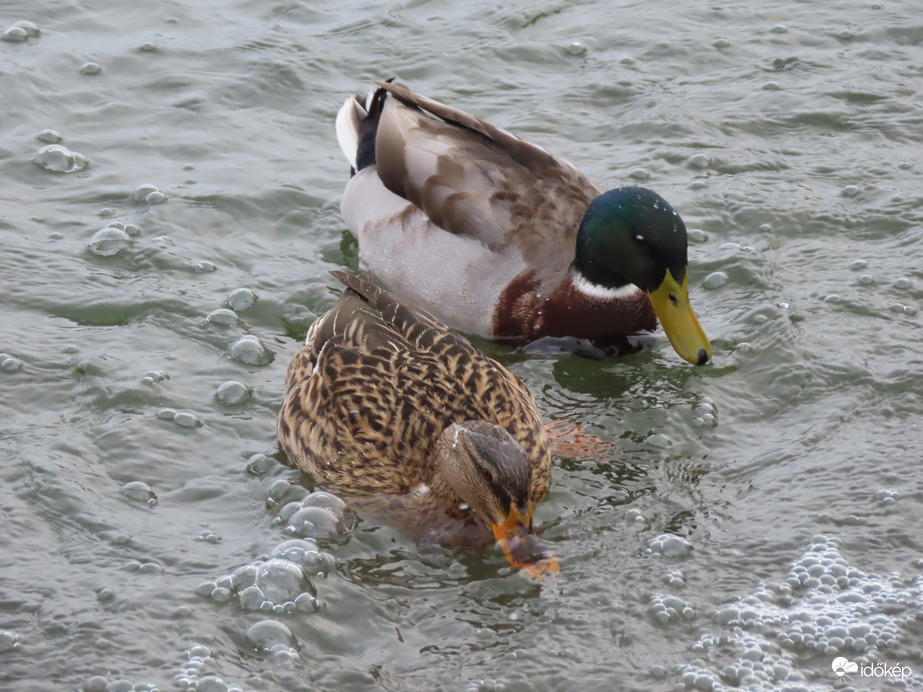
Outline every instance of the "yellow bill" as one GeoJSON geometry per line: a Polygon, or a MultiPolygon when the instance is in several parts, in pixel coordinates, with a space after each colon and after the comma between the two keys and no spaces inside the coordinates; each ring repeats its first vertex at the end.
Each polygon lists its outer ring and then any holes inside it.
{"type": "Polygon", "coordinates": [[[692,364],[703,365],[711,359],[712,353],[709,341],[701,327],[690,305],[687,288],[688,280],[688,271],[681,286],[667,270],[663,281],[659,287],[648,294],[654,310],[665,332],[678,355],[692,364]]]}

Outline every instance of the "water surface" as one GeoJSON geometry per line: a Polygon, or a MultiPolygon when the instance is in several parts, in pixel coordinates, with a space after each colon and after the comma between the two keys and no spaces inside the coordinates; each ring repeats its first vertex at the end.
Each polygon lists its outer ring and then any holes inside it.
{"type": "Polygon", "coordinates": [[[5,4],[0,31],[13,30],[0,45],[3,139],[0,145],[0,483],[0,685],[14,690],[589,690],[886,688],[885,678],[836,678],[834,658],[909,668],[904,687],[923,689],[923,505],[921,460],[923,245],[923,22],[915,2],[731,4],[612,2],[476,3],[260,2],[49,2],[5,4]],[[536,512],[542,535],[561,559],[561,575],[538,583],[508,569],[497,550],[471,556],[422,551],[392,528],[364,520],[344,536],[321,531],[319,551],[278,547],[293,536],[278,509],[312,484],[275,457],[274,427],[286,366],[312,321],[335,301],[330,268],[356,265],[356,249],[338,213],[348,169],[335,142],[333,120],[344,97],[386,76],[489,119],[568,158],[600,185],[641,184],[654,188],[682,214],[691,232],[689,289],[715,353],[713,365],[694,369],[678,359],[661,333],[650,350],[619,360],[600,361],[482,344],[528,382],[548,420],[570,419],[614,446],[602,459],[556,458],[551,496],[536,512]],[[237,594],[274,552],[310,566],[310,582],[293,581],[280,563],[268,579],[281,613],[237,594]],[[280,607],[296,594],[307,594],[295,610],[280,607]]]}

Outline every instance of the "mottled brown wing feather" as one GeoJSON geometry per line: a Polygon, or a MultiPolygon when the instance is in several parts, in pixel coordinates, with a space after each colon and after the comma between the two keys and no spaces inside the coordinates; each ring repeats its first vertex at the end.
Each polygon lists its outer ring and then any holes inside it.
{"type": "Polygon", "coordinates": [[[289,368],[289,387],[279,416],[279,444],[296,465],[312,474],[320,482],[356,492],[406,493],[420,483],[428,483],[434,474],[433,457],[437,438],[450,424],[467,420],[488,420],[506,428],[528,451],[533,467],[533,499],[537,501],[546,494],[550,480],[550,457],[540,415],[525,385],[510,371],[477,351],[467,340],[446,330],[424,313],[398,301],[366,275],[334,274],[348,287],[335,306],[312,327],[308,342],[289,368]]]}

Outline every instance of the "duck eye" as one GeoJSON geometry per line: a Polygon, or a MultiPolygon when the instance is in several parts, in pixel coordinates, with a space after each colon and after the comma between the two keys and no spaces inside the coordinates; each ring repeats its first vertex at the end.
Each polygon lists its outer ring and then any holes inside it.
{"type": "Polygon", "coordinates": [[[490,469],[485,467],[481,467],[480,470],[483,480],[489,485],[494,485],[496,481],[495,475],[490,469]]]}
{"type": "Polygon", "coordinates": [[[678,298],[676,294],[674,293],[670,293],[669,295],[669,299],[671,303],[674,307],[678,305],[678,298]]]}

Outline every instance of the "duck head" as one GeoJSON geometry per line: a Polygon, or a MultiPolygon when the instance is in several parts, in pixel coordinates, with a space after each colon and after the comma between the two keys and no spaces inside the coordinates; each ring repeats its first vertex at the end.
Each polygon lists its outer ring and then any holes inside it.
{"type": "Polygon", "coordinates": [[[711,357],[711,346],[691,307],[688,296],[687,232],[681,217],[663,198],[649,189],[638,187],[626,187],[608,191],[595,198],[586,211],[578,231],[575,267],[589,283],[616,290],[632,283],[645,291],[662,326],[676,352],[691,364],[704,365],[711,357]]]}
{"type": "Polygon", "coordinates": [[[483,421],[467,421],[451,425],[442,434],[437,442],[437,473],[492,530],[497,542],[512,566],[523,569],[534,579],[559,570],[557,558],[551,557],[533,533],[531,489],[532,475],[529,459],[523,447],[504,429],[494,424],[483,421]]]}

